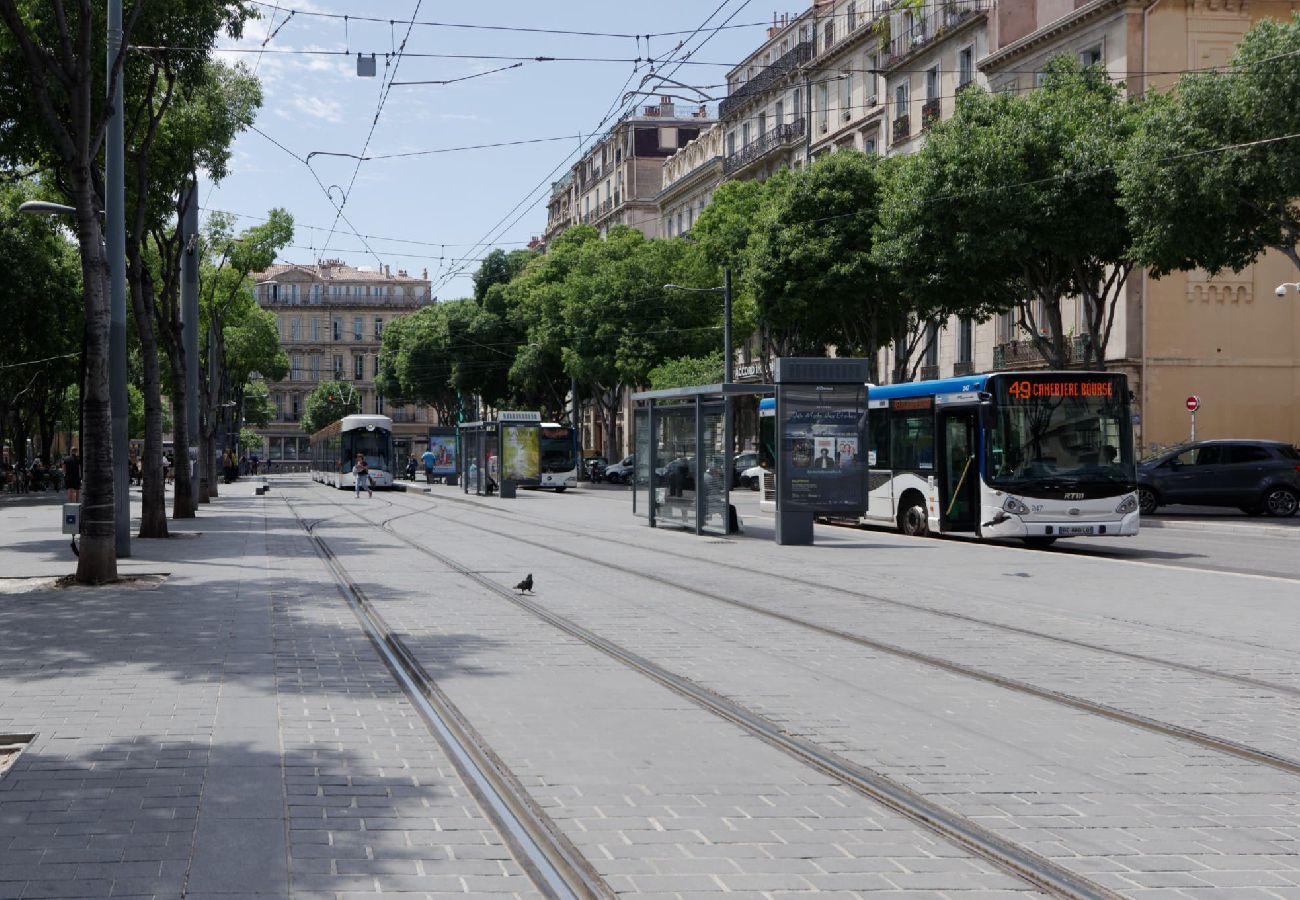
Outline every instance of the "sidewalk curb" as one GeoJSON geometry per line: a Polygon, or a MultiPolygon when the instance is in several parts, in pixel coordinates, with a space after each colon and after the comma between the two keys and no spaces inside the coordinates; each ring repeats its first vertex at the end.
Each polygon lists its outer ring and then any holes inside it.
{"type": "Polygon", "coordinates": [[[1269,525],[1249,525],[1230,522],[1219,522],[1202,520],[1174,521],[1143,518],[1140,523],[1140,529],[1152,528],[1208,532],[1223,531],[1246,534],[1262,535],[1271,537],[1294,536],[1300,538],[1300,527],[1269,525]]]}

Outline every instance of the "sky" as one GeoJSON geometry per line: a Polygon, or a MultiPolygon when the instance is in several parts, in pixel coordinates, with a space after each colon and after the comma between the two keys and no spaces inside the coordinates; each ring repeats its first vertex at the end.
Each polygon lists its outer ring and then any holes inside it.
{"type": "MultiPolygon", "coordinates": [[[[492,248],[517,249],[544,231],[550,183],[562,176],[592,139],[605,131],[631,103],[654,104],[655,95],[622,99],[626,90],[655,89],[644,59],[695,50],[686,65],[659,62],[656,71],[721,97],[726,70],[763,42],[775,8],[749,0],[659,0],[650,4],[618,0],[565,0],[548,4],[506,0],[461,5],[422,0],[270,0],[239,41],[221,40],[219,58],[249,66],[263,83],[264,101],[254,128],[237,138],[227,177],[218,185],[200,176],[202,217],[218,210],[238,214],[237,229],[258,223],[273,206],[287,209],[295,219],[295,238],[279,261],[306,263],[336,257],[352,265],[390,266],[418,276],[426,267],[440,300],[470,295],[477,262],[492,248]],[[611,37],[501,30],[500,26],[640,35],[611,37]],[[514,59],[446,58],[454,56],[579,57],[585,61],[518,62],[514,59]],[[376,77],[357,77],[358,53],[376,54],[376,77]],[[453,79],[466,79],[452,84],[402,84],[453,79]],[[532,143],[495,147],[480,146],[521,141],[532,143]]],[[[807,6],[806,0],[787,0],[790,14],[807,6]]]]}

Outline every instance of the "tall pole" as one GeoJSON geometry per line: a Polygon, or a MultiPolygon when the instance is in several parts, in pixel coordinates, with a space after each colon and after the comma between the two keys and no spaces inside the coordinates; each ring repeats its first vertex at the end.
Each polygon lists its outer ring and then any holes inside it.
{"type": "MultiPolygon", "coordinates": [[[[186,406],[188,425],[186,440],[188,447],[197,448],[199,432],[199,386],[198,371],[200,355],[198,343],[199,312],[198,297],[199,264],[197,243],[198,221],[198,196],[196,180],[192,180],[186,198],[182,224],[182,237],[184,250],[182,261],[181,302],[182,340],[185,357],[186,406]]],[[[188,450],[185,459],[189,459],[188,450]]]]}
{"type": "MultiPolygon", "coordinates": [[[[128,414],[125,281],[124,178],[123,66],[117,77],[111,102],[112,114],[107,126],[105,183],[106,249],[108,260],[110,297],[110,386],[116,556],[120,559],[131,556],[128,451],[128,414]]],[[[122,43],[122,0],[109,0],[107,15],[107,75],[111,82],[122,43]]]]}
{"type": "Polygon", "coordinates": [[[724,302],[724,382],[729,383],[733,382],[734,368],[734,358],[732,338],[732,304],[731,271],[727,266],[724,270],[723,296],[724,302]]]}

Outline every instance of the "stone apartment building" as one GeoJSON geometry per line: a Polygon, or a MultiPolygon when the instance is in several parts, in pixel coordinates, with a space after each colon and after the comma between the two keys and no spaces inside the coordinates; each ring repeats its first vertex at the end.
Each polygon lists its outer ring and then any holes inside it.
{"type": "MultiPolygon", "coordinates": [[[[1047,60],[1064,53],[1103,67],[1131,93],[1169,89],[1183,70],[1223,64],[1255,20],[1288,17],[1294,4],[1267,0],[1152,0],[938,0],[919,5],[867,0],[814,0],[801,14],[776,18],[763,43],[728,74],[729,94],[719,107],[720,164],[704,171],[686,159],[706,154],[689,147],[665,163],[661,205],[665,223],[674,222],[685,197],[709,199],[717,185],[708,178],[764,178],[781,167],[799,168],[821,154],[849,148],[882,155],[916,152],[929,126],[954,114],[957,93],[973,83],[992,90],[1032,91],[1047,60]]],[[[1135,396],[1136,431],[1144,448],[1178,441],[1188,436],[1185,397],[1199,394],[1198,435],[1268,437],[1300,442],[1300,303],[1274,298],[1275,285],[1296,279],[1294,269],[1280,254],[1270,253],[1241,273],[1210,278],[1203,272],[1176,273],[1158,281],[1139,271],[1131,275],[1107,350],[1108,367],[1128,373],[1135,396]]],[[[956,318],[931,324],[919,375],[929,377],[1043,366],[1010,314],[982,322],[956,318]]],[[[1068,301],[1062,312],[1082,335],[1082,310],[1068,301]]],[[[893,347],[880,353],[879,370],[886,378],[893,361],[893,347]]],[[[694,207],[676,233],[688,230],[699,209],[694,207]]]]}
{"type": "Polygon", "coordinates": [[[564,177],[554,183],[548,206],[548,223],[544,238],[547,243],[567,228],[579,223],[592,224],[605,234],[611,225],[622,224],[638,229],[649,238],[660,237],[660,211],[656,199],[663,185],[663,163],[712,125],[714,121],[704,106],[680,114],[670,97],[664,96],[658,103],[627,114],[598,139],[564,177]]]}
{"type": "Polygon", "coordinates": [[[254,275],[257,303],[277,316],[281,345],[290,359],[290,372],[284,380],[267,386],[274,409],[271,424],[260,432],[265,438],[264,455],[271,460],[306,459],[309,437],[300,426],[306,399],[319,382],[337,379],[350,384],[359,396],[363,413],[387,415],[393,419],[398,461],[427,442],[427,426],[437,423],[433,411],[423,406],[389,404],[375,389],[379,350],[385,325],[430,303],[430,283],[425,272],[418,278],[402,270],[347,265],[336,258],[311,264],[279,264],[254,275]]]}

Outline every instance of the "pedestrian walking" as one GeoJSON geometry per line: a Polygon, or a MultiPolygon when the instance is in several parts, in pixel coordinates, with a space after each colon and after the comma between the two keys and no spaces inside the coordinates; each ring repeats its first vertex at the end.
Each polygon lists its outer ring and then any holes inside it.
{"type": "Polygon", "coordinates": [[[413,481],[415,477],[417,469],[417,463],[416,459],[413,455],[408,458],[406,470],[407,480],[413,481]]]}
{"type": "Polygon", "coordinates": [[[368,498],[373,498],[373,493],[369,471],[364,455],[358,452],[354,466],[352,471],[355,477],[355,497],[359,498],[360,492],[363,487],[367,490],[368,498]]]}
{"type": "Polygon", "coordinates": [[[64,458],[62,465],[64,474],[67,502],[79,502],[82,476],[81,471],[81,463],[78,448],[74,446],[70,450],[68,456],[64,458]]]}
{"type": "Polygon", "coordinates": [[[426,449],[426,451],[420,456],[424,467],[426,479],[426,483],[431,484],[434,482],[433,471],[436,459],[435,455],[431,449],[426,449]]]}

